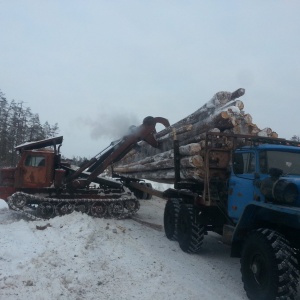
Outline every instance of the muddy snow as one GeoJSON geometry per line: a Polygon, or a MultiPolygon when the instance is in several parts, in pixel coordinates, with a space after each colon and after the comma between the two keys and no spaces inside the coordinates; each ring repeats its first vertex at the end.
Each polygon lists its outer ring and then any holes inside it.
{"type": "Polygon", "coordinates": [[[165,201],[157,198],[141,201],[141,207],[135,217],[142,221],[159,225],[153,228],[131,219],[119,220],[94,218],[75,212],[69,215],[45,221],[29,221],[19,213],[9,210],[5,202],[0,199],[0,299],[12,300],[25,299],[37,300],[68,299],[113,299],[141,299],[145,300],[186,299],[228,299],[233,300],[247,299],[241,281],[239,259],[229,258],[230,248],[222,243],[220,236],[213,234],[206,235],[201,254],[191,255],[181,252],[177,242],[169,241],[165,236],[162,226],[165,201]]]}

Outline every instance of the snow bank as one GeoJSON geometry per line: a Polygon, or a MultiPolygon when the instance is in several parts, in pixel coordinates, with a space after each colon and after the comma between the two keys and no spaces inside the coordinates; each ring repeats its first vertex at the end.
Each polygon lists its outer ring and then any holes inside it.
{"type": "MultiPolygon", "coordinates": [[[[237,300],[246,299],[241,282],[239,268],[239,260],[229,258],[229,247],[219,243],[220,238],[215,235],[207,237],[202,255],[188,255],[180,250],[177,243],[169,241],[165,236],[163,231],[157,231],[136,222],[131,219],[123,220],[98,219],[78,213],[45,221],[27,221],[20,218],[18,214],[5,208],[0,208],[0,238],[1,242],[0,253],[0,299],[11,300],[18,300],[29,299],[35,300],[70,299],[103,299],[107,300],[126,299],[163,300],[224,299],[237,300]],[[40,226],[44,226],[45,230],[39,230],[40,226]]],[[[141,201],[141,208],[136,217],[157,224],[162,224],[163,208],[165,204],[164,200],[156,199],[149,201],[141,201]]]]}
{"type": "Polygon", "coordinates": [[[7,204],[4,200],[0,199],[0,209],[8,209],[8,205],[7,204]]]}

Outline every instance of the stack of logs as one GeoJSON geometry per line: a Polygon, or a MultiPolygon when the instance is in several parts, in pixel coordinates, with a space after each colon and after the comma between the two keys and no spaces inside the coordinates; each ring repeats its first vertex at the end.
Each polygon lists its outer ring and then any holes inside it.
{"type": "Polygon", "coordinates": [[[167,128],[157,133],[156,138],[159,142],[159,149],[154,148],[144,142],[139,143],[138,148],[132,150],[119,162],[113,167],[115,173],[125,176],[165,183],[173,183],[175,175],[174,172],[174,161],[173,140],[176,138],[179,142],[179,152],[182,157],[180,162],[182,179],[190,179],[202,181],[203,177],[203,157],[200,152],[205,146],[205,133],[210,132],[217,132],[253,135],[269,137],[278,137],[277,133],[273,132],[271,128],[260,129],[252,121],[252,117],[244,112],[244,103],[237,99],[246,93],[244,89],[239,89],[233,93],[221,91],[215,94],[212,99],[192,114],[167,128]]]}

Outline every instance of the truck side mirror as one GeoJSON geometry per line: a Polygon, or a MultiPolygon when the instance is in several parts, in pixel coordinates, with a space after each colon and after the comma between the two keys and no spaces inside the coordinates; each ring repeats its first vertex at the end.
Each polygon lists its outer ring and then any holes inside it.
{"type": "Polygon", "coordinates": [[[282,176],[283,172],[283,170],[278,168],[270,168],[269,171],[269,175],[274,178],[280,178],[278,177],[282,176]]]}

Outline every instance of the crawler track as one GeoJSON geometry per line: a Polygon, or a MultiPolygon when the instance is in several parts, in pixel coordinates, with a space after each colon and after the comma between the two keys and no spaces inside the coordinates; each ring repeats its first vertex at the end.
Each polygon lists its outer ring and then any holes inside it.
{"type": "Polygon", "coordinates": [[[132,195],[125,194],[115,198],[109,195],[90,198],[85,194],[86,198],[78,198],[74,199],[61,197],[59,198],[28,194],[23,192],[17,192],[8,198],[8,204],[11,209],[22,213],[32,220],[36,220],[47,219],[72,213],[75,210],[88,214],[94,217],[122,219],[129,217],[137,212],[140,207],[139,201],[132,195]]]}

